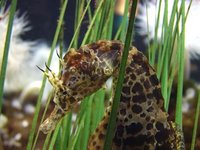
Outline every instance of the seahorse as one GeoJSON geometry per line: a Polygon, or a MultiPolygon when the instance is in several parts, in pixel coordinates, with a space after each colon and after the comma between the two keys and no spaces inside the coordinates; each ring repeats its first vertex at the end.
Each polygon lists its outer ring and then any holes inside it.
{"type": "MultiPolygon", "coordinates": [[[[155,70],[150,65],[146,57],[134,47],[131,45],[128,57],[122,91],[121,92],[121,97],[117,115],[115,134],[112,143],[112,150],[136,150],[143,149],[141,150],[163,149],[172,150],[185,149],[184,144],[183,135],[180,128],[172,121],[170,120],[168,115],[164,108],[164,102],[159,81],[158,81],[155,70]]],[[[54,101],[56,104],[54,109],[50,116],[41,124],[40,129],[42,132],[47,133],[53,130],[60,119],[75,105],[85,97],[93,93],[102,87],[105,83],[107,79],[113,76],[115,84],[119,73],[119,68],[124,46],[122,42],[118,41],[100,40],[98,41],[81,47],[77,50],[73,49],[69,50],[61,60],[63,68],[60,77],[56,76],[50,69],[49,73],[44,71],[55,90],[55,94],[54,101]]],[[[88,143],[88,150],[102,150],[104,145],[107,128],[111,110],[112,103],[107,108],[103,118],[94,132],[91,136],[88,143]]]]}

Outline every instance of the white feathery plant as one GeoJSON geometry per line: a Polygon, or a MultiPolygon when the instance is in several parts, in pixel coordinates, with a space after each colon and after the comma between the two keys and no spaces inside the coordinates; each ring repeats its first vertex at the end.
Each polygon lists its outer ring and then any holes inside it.
{"type": "MultiPolygon", "coordinates": [[[[47,61],[49,55],[50,49],[46,43],[42,43],[38,41],[33,41],[23,40],[20,36],[30,30],[31,30],[31,26],[27,18],[26,14],[19,16],[17,12],[15,15],[12,32],[8,59],[6,75],[4,87],[4,93],[21,92],[20,98],[19,99],[23,101],[26,96],[31,93],[39,93],[39,88],[40,90],[43,74],[39,72],[37,66],[44,67],[44,62],[47,61]]],[[[0,15],[1,20],[0,21],[0,64],[1,65],[3,53],[3,50],[5,42],[6,34],[8,23],[8,17],[7,13],[1,10],[0,15]]],[[[53,58],[51,68],[56,72],[58,72],[58,60],[57,55],[53,58]]],[[[49,83],[45,90],[44,94],[43,99],[47,99],[50,91],[52,89],[49,83]]]]}

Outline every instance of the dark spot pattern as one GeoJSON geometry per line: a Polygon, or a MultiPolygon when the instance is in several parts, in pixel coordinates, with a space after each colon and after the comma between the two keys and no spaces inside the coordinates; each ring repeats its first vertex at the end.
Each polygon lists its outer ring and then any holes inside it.
{"type": "Polygon", "coordinates": [[[150,83],[148,79],[147,79],[145,80],[144,80],[143,84],[145,88],[146,90],[147,88],[147,90],[151,88],[151,87],[150,83]]]}
{"type": "Polygon", "coordinates": [[[145,72],[145,70],[141,67],[140,67],[135,70],[135,71],[137,75],[139,75],[145,72]]]}
{"type": "Polygon", "coordinates": [[[117,136],[122,137],[124,132],[124,126],[122,125],[118,125],[117,128],[117,133],[116,131],[117,136]]]}
{"type": "Polygon", "coordinates": [[[124,116],[126,115],[126,109],[120,109],[120,114],[124,116]]]}
{"type": "Polygon", "coordinates": [[[154,109],[151,105],[147,110],[147,112],[153,112],[154,109]]]}
{"type": "Polygon", "coordinates": [[[124,144],[128,146],[142,146],[145,142],[147,138],[147,136],[145,135],[139,134],[141,135],[139,135],[135,137],[127,137],[127,138],[123,140],[124,144]]]}
{"type": "Polygon", "coordinates": [[[132,107],[132,112],[137,113],[138,114],[142,112],[142,107],[140,105],[134,104],[132,107]]]}
{"type": "Polygon", "coordinates": [[[125,118],[124,121],[125,123],[129,121],[128,118],[125,118]]]}
{"type": "Polygon", "coordinates": [[[132,81],[136,80],[136,76],[133,72],[130,76],[130,77],[132,81]]]}
{"type": "Polygon", "coordinates": [[[130,114],[128,116],[129,119],[132,119],[133,116],[130,114]]]}
{"type": "Polygon", "coordinates": [[[143,89],[142,85],[138,82],[136,82],[134,86],[132,88],[132,92],[135,93],[143,93],[143,89]]]}
{"type": "Polygon", "coordinates": [[[126,71],[127,76],[128,74],[132,74],[133,70],[132,68],[128,67],[127,66],[126,71]]]}
{"type": "Polygon", "coordinates": [[[152,68],[148,65],[148,62],[143,62],[141,65],[142,67],[145,71],[145,75],[148,76],[150,75],[150,69],[148,68],[152,68]]]}
{"type": "Polygon", "coordinates": [[[153,124],[152,123],[148,123],[146,126],[147,131],[148,130],[151,130],[153,128],[153,124]]]}
{"type": "Polygon", "coordinates": [[[117,137],[117,136],[116,134],[113,140],[115,144],[119,147],[121,146],[122,142],[122,140],[121,139],[117,137]]]}
{"type": "Polygon", "coordinates": [[[143,125],[140,123],[132,123],[128,126],[126,126],[126,132],[129,134],[134,135],[138,133],[143,129],[143,125]]]}
{"type": "Polygon", "coordinates": [[[157,130],[161,130],[160,131],[164,129],[164,125],[160,122],[157,122],[156,125],[157,130]]]}
{"type": "Polygon", "coordinates": [[[165,129],[161,131],[156,133],[155,138],[158,143],[160,143],[167,140],[168,139],[169,131],[166,129],[165,129]]]}
{"type": "Polygon", "coordinates": [[[126,103],[130,101],[131,97],[129,97],[121,96],[121,102],[122,102],[126,103]]]}
{"type": "Polygon", "coordinates": [[[153,95],[154,94],[151,93],[147,94],[147,98],[150,99],[154,98],[153,97],[153,95]]]}
{"type": "Polygon", "coordinates": [[[128,95],[130,95],[130,86],[124,86],[122,90],[122,92],[128,95]]]}
{"type": "Polygon", "coordinates": [[[100,150],[102,148],[100,146],[96,146],[96,150],[100,150]]]}
{"type": "Polygon", "coordinates": [[[158,104],[160,100],[164,100],[163,99],[160,88],[157,88],[153,90],[153,94],[157,101],[158,104]]]}
{"type": "Polygon", "coordinates": [[[147,122],[151,121],[150,120],[150,116],[147,116],[146,119],[147,122]]]}
{"type": "Polygon", "coordinates": [[[61,100],[60,99],[59,106],[64,110],[68,109],[66,108],[67,104],[67,102],[62,100],[61,100]]]}
{"type": "Polygon", "coordinates": [[[96,145],[96,141],[94,141],[93,144],[94,147],[96,145]]]}
{"type": "Polygon", "coordinates": [[[156,74],[152,75],[149,77],[149,79],[150,81],[152,86],[155,86],[159,84],[159,82],[157,78],[156,74]]]}
{"type": "Polygon", "coordinates": [[[132,96],[132,101],[135,103],[141,103],[146,102],[146,98],[144,94],[140,94],[138,95],[132,96]]]}
{"type": "Polygon", "coordinates": [[[130,63],[139,64],[139,65],[142,64],[143,60],[143,56],[139,51],[138,53],[132,56],[133,61],[130,63]]]}
{"type": "Polygon", "coordinates": [[[151,136],[149,131],[146,136],[147,136],[146,141],[144,142],[151,143],[153,144],[155,140],[154,141],[154,136],[152,134],[151,136]],[[149,133],[150,134],[148,134],[148,133],[149,133]]]}
{"type": "Polygon", "coordinates": [[[130,63],[130,67],[134,69],[135,67],[136,69],[137,64],[133,61],[130,63]]]}
{"type": "Polygon", "coordinates": [[[106,122],[103,126],[104,129],[107,129],[108,124],[106,122]]]}
{"type": "Polygon", "coordinates": [[[146,117],[146,115],[147,114],[143,113],[141,114],[140,115],[141,119],[142,118],[146,117]]]}
{"type": "Polygon", "coordinates": [[[99,135],[99,139],[104,139],[105,135],[101,133],[99,135]]]}
{"type": "Polygon", "coordinates": [[[133,85],[133,81],[131,80],[129,80],[128,83],[129,86],[132,86],[133,85]]]}

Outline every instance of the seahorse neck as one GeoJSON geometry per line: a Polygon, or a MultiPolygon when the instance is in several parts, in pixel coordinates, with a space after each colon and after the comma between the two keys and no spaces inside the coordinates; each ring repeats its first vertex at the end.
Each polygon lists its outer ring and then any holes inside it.
{"type": "Polygon", "coordinates": [[[155,72],[153,68],[149,65],[147,58],[140,52],[136,50],[136,48],[132,47],[129,53],[129,57],[127,62],[126,69],[121,96],[121,102],[131,101],[131,103],[146,103],[145,105],[153,106],[157,106],[163,110],[164,110],[163,105],[163,97],[161,93],[161,90],[160,85],[155,72]]]}

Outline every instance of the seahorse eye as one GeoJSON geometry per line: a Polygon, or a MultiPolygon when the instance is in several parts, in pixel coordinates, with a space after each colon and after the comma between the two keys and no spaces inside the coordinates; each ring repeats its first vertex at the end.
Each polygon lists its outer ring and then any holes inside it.
{"type": "Polygon", "coordinates": [[[63,95],[67,95],[67,91],[63,91],[63,95]]]}
{"type": "Polygon", "coordinates": [[[76,81],[77,78],[74,76],[70,78],[70,81],[76,81]]]}
{"type": "Polygon", "coordinates": [[[70,73],[75,73],[76,72],[76,68],[74,67],[70,67],[69,70],[70,73]]]}

